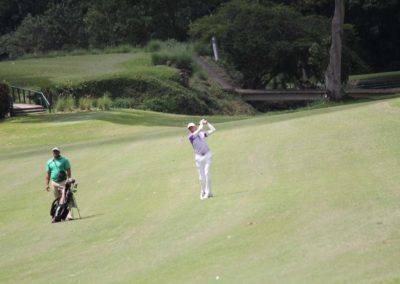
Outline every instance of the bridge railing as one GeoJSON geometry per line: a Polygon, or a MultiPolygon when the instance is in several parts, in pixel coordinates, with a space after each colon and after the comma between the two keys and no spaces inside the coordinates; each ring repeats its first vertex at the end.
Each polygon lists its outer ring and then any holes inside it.
{"type": "Polygon", "coordinates": [[[11,101],[10,111],[11,115],[13,115],[14,111],[13,110],[13,104],[17,103],[26,104],[33,104],[40,105],[51,112],[52,108],[51,104],[43,92],[33,90],[14,86],[10,86],[12,102],[11,101]]]}

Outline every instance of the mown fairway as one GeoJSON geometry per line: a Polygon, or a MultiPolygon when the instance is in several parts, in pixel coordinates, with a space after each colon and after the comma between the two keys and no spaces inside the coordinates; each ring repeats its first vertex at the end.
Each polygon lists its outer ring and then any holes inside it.
{"type": "Polygon", "coordinates": [[[185,137],[185,123],[198,118],[134,111],[122,111],[33,116],[13,119],[0,124],[0,283],[294,283],[398,283],[400,279],[400,123],[400,99],[391,100],[237,120],[211,117],[218,131],[208,140],[215,156],[212,170],[215,198],[203,201],[198,200],[199,187],[191,148],[185,137]],[[53,196],[44,191],[44,167],[52,145],[60,145],[72,164],[74,175],[79,183],[79,191],[76,196],[84,219],[51,225],[48,211],[53,196]]]}
{"type": "Polygon", "coordinates": [[[167,79],[177,74],[178,70],[165,66],[151,66],[151,54],[143,52],[138,53],[116,54],[82,55],[21,60],[0,62],[0,78],[9,82],[14,85],[25,87],[40,88],[65,84],[73,84],[83,82],[87,80],[135,76],[144,76],[149,75],[163,79],[167,79]]]}

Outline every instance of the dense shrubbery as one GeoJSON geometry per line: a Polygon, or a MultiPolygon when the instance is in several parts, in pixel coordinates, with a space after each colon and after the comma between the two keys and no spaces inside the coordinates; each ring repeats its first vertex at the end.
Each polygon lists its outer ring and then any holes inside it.
{"type": "Polygon", "coordinates": [[[202,56],[210,56],[213,54],[212,51],[211,44],[210,42],[206,42],[196,41],[194,44],[194,52],[199,55],[202,56]]]}
{"type": "Polygon", "coordinates": [[[156,52],[160,50],[162,46],[163,43],[159,40],[152,40],[148,42],[145,48],[146,51],[151,52],[156,52]]]}
{"type": "Polygon", "coordinates": [[[136,104],[137,106],[136,99],[132,97],[133,98],[117,98],[113,101],[112,106],[112,107],[117,108],[127,108],[125,109],[131,108],[135,108],[136,104]]]}
{"type": "Polygon", "coordinates": [[[91,110],[92,108],[93,103],[93,99],[92,99],[88,97],[82,97],[79,99],[78,106],[80,110],[91,110]]]}
{"type": "MultiPolygon", "coordinates": [[[[115,100],[126,99],[130,100],[130,107],[159,111],[175,113],[186,113],[201,114],[210,113],[209,108],[205,102],[205,96],[197,93],[193,90],[186,89],[176,82],[167,80],[160,80],[156,78],[143,76],[135,78],[121,78],[101,80],[90,81],[74,86],[57,90],[56,93],[66,93],[73,94],[78,98],[89,94],[93,97],[100,97],[106,92],[111,99],[115,100]]],[[[101,108],[100,101],[98,107],[101,108]]]]}
{"type": "Polygon", "coordinates": [[[58,98],[57,102],[55,106],[55,110],[58,112],[66,112],[75,110],[76,108],[75,100],[73,96],[65,96],[67,97],[62,97],[58,98]]]}
{"type": "Polygon", "coordinates": [[[154,65],[166,65],[175,67],[182,70],[187,70],[191,72],[193,72],[194,68],[194,65],[192,57],[190,53],[189,52],[171,51],[160,51],[162,52],[153,53],[152,56],[152,61],[154,65]]]}
{"type": "Polygon", "coordinates": [[[6,117],[10,110],[10,103],[11,105],[10,96],[10,90],[7,84],[3,83],[0,83],[0,119],[6,117]]]}
{"type": "Polygon", "coordinates": [[[97,105],[100,110],[110,110],[112,105],[112,101],[110,97],[109,93],[104,93],[103,96],[97,99],[97,105]]]}
{"type": "Polygon", "coordinates": [[[143,76],[135,78],[120,78],[90,81],[72,86],[65,87],[59,87],[58,89],[48,90],[47,93],[51,91],[55,94],[61,94],[55,107],[59,111],[64,111],[67,109],[64,97],[69,98],[68,94],[74,94],[74,98],[80,102],[89,96],[92,98],[92,107],[106,110],[112,107],[117,108],[133,108],[163,112],[187,114],[227,114],[248,113],[252,112],[251,108],[244,103],[241,99],[225,93],[216,88],[211,88],[209,92],[207,90],[201,91],[197,89],[189,89],[182,86],[178,82],[167,80],[160,80],[156,78],[143,76]],[[56,107],[61,103],[61,108],[56,107]]]}
{"type": "Polygon", "coordinates": [[[93,108],[103,110],[110,110],[113,105],[113,102],[108,93],[104,93],[101,97],[95,99],[87,97],[82,97],[78,99],[78,104],[76,104],[76,97],[72,95],[62,96],[58,97],[55,107],[56,112],[69,112],[77,110],[88,111],[92,110],[93,108]]]}
{"type": "Polygon", "coordinates": [[[150,51],[151,47],[154,51],[152,54],[152,63],[155,65],[164,65],[171,66],[177,68],[181,70],[186,70],[192,73],[196,69],[193,60],[192,56],[192,52],[189,46],[185,44],[172,40],[170,40],[165,42],[153,41],[148,48],[150,51]]]}

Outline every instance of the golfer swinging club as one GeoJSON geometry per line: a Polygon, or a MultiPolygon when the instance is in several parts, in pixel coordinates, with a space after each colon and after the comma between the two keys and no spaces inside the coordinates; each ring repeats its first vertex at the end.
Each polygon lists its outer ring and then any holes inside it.
{"type": "Polygon", "coordinates": [[[210,168],[212,159],[212,155],[209,148],[207,143],[204,139],[217,130],[206,120],[202,119],[198,127],[193,123],[189,123],[187,126],[190,132],[188,138],[193,147],[195,154],[195,162],[198,170],[201,187],[200,199],[206,199],[214,196],[213,195],[211,189],[211,183],[210,168]],[[204,125],[208,125],[209,131],[202,131],[204,125]]]}

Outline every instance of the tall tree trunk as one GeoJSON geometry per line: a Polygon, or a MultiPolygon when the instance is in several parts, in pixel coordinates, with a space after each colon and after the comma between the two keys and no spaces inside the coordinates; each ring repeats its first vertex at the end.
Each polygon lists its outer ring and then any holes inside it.
{"type": "Polygon", "coordinates": [[[330,61],[327,69],[325,75],[325,82],[327,95],[331,98],[335,100],[341,99],[343,94],[342,91],[341,79],[342,51],[343,28],[344,20],[344,0],[335,0],[335,11],[334,16],[332,22],[332,39],[330,51],[330,61]]]}

